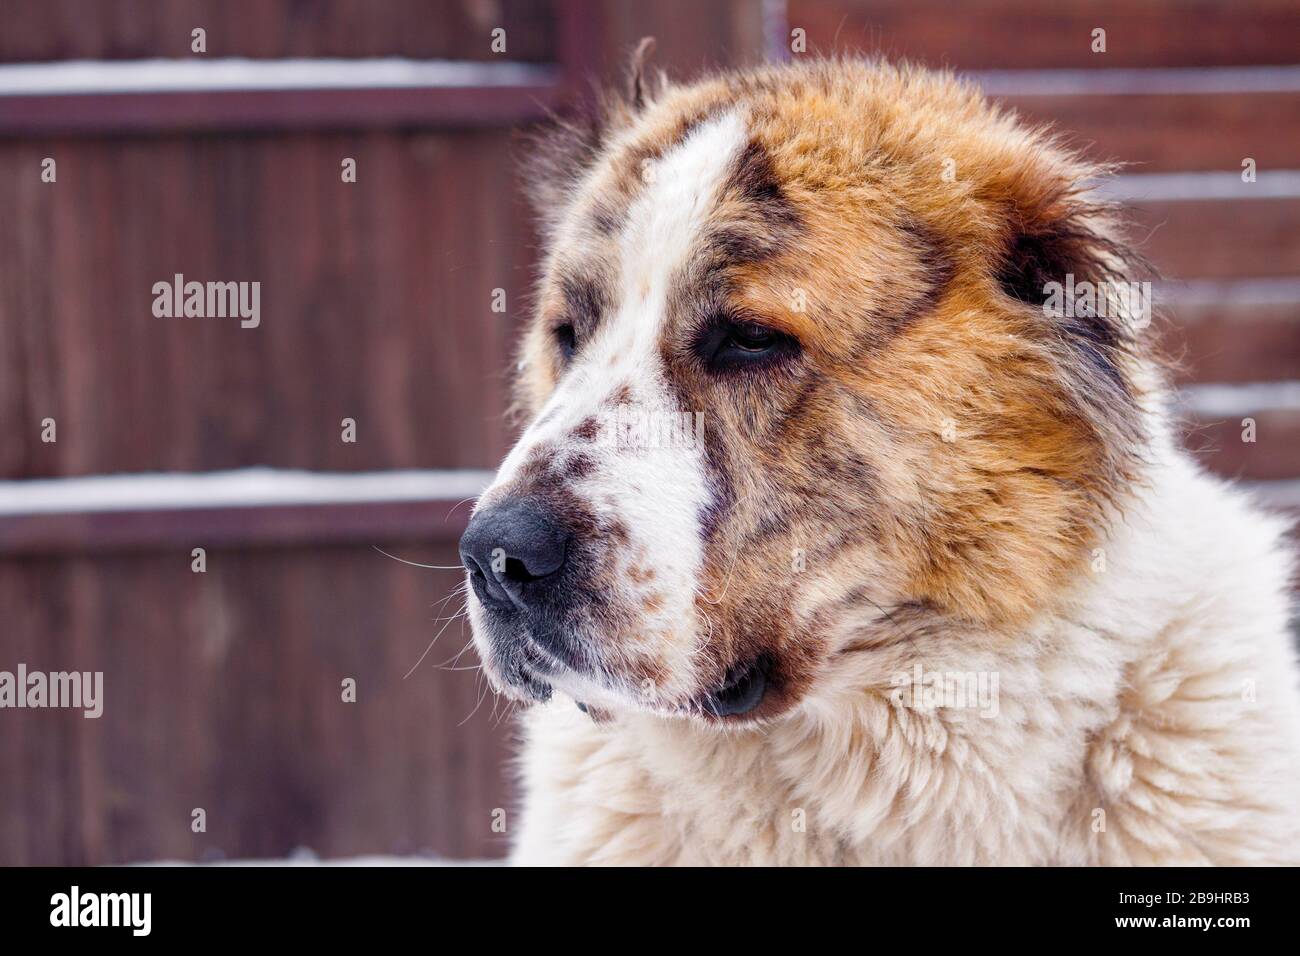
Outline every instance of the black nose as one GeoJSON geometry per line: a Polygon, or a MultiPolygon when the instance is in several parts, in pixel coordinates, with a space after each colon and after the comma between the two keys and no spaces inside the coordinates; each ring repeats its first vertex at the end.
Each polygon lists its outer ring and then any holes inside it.
{"type": "Polygon", "coordinates": [[[560,530],[542,507],[533,499],[521,498],[507,501],[479,512],[474,516],[460,542],[460,554],[478,595],[485,603],[502,608],[514,607],[535,609],[560,577],[570,537],[560,530]]]}

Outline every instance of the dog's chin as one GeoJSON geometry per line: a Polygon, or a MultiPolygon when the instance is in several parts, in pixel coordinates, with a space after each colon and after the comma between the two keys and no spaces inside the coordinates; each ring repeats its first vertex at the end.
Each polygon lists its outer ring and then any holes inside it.
{"type": "Polygon", "coordinates": [[[545,703],[553,697],[553,684],[548,680],[540,676],[529,673],[515,673],[510,681],[501,684],[507,695],[527,703],[545,703]]]}
{"type": "Polygon", "coordinates": [[[548,703],[557,692],[571,699],[579,710],[600,722],[622,712],[649,713],[668,718],[686,718],[706,723],[744,723],[757,718],[768,696],[769,684],[768,672],[762,661],[733,667],[721,681],[684,703],[649,701],[612,689],[604,683],[587,676],[564,671],[541,672],[516,663],[507,667],[493,660],[487,668],[492,684],[505,696],[525,704],[548,703]]]}
{"type": "Polygon", "coordinates": [[[525,704],[549,702],[557,691],[572,700],[584,713],[606,715],[627,711],[698,720],[705,723],[746,723],[762,716],[772,695],[772,669],[765,655],[730,667],[720,679],[689,696],[677,696],[671,699],[646,698],[627,690],[628,681],[597,671],[580,672],[558,661],[554,654],[545,653],[526,637],[521,643],[497,630],[506,622],[475,619],[475,643],[493,688],[505,696],[525,704]]]}
{"type": "Polygon", "coordinates": [[[722,680],[684,702],[648,700],[610,690],[603,684],[582,678],[565,679],[561,677],[554,681],[556,688],[573,699],[581,711],[600,721],[622,711],[649,713],[660,717],[693,720],[708,724],[726,723],[733,724],[750,722],[761,716],[764,703],[768,700],[769,670],[765,660],[761,659],[731,668],[722,680]]]}

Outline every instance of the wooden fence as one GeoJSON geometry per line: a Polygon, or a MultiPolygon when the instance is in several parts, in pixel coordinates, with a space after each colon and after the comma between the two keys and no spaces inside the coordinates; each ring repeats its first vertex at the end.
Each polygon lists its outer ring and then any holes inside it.
{"type": "Polygon", "coordinates": [[[657,62],[674,74],[792,55],[791,30],[803,30],[809,52],[881,50],[967,70],[1017,109],[1073,131],[1095,156],[1137,162],[1117,184],[1148,233],[1144,249],[1165,275],[1192,443],[1218,471],[1252,481],[1279,504],[1300,505],[1300,374],[1300,78],[1297,5],[1266,0],[1029,3],[823,0],[627,3],[610,0],[381,2],[26,0],[10,4],[0,42],[0,92],[20,79],[30,86],[0,100],[0,480],[91,479],[51,486],[54,503],[7,515],[0,486],[0,669],[103,671],[106,707],[95,721],[69,711],[0,711],[0,865],[282,856],[301,846],[327,856],[395,852],[484,858],[504,851],[493,811],[515,812],[507,768],[511,722],[478,682],[456,611],[456,571],[415,568],[382,555],[451,568],[465,512],[452,492],[494,465],[508,442],[504,381],[532,275],[535,240],[516,189],[514,130],[550,109],[582,108],[590,77],[612,78],[640,35],[658,36],[657,62]],[[267,500],[157,507],[141,482],[110,507],[99,475],[169,472],[197,475],[260,466],[293,493],[267,500]],[[236,319],[157,319],[153,285],[175,276],[261,282],[261,325],[244,330],[236,319]],[[337,473],[363,491],[313,500],[290,471],[337,473]],[[392,494],[397,469],[418,469],[427,495],[392,494]],[[229,85],[204,81],[228,57],[252,60],[229,85]],[[67,70],[71,60],[93,61],[101,87],[83,88],[67,70]],[[291,58],[316,81],[286,86],[277,71],[291,58]],[[1258,441],[1240,441],[1241,418],[1258,420],[1258,441]],[[1094,28],[1107,29],[1107,52],[1090,52],[1094,28]],[[202,27],[207,53],[191,53],[192,30],[202,27]],[[1243,159],[1256,160],[1256,182],[1241,182],[1243,159]],[[355,421],[356,442],[341,441],[342,420],[355,421]],[[491,51],[494,29],[505,29],[506,52],[491,51]],[[56,160],[56,182],[41,180],[45,159],[56,160]],[[193,571],[193,549],[204,548],[205,572],[193,571]],[[342,700],[346,679],[356,681],[356,703],[342,700]],[[355,160],[356,182],[341,178],[344,160],[355,160]]]}
{"type": "Polygon", "coordinates": [[[648,7],[596,2],[268,2],[35,2],[9,14],[0,41],[0,83],[28,82],[24,95],[0,95],[0,479],[34,480],[158,472],[203,473],[259,466],[294,484],[293,471],[378,474],[381,492],[338,501],[158,508],[143,485],[108,509],[95,482],[71,486],[73,504],[0,517],[0,669],[103,671],[106,701],[101,719],[58,711],[0,711],[0,863],[67,863],[283,856],[302,846],[326,856],[427,852],[456,857],[498,856],[506,846],[493,811],[514,812],[506,765],[510,724],[460,652],[469,636],[458,620],[457,571],[414,568],[382,555],[454,569],[466,509],[439,489],[494,466],[506,445],[505,377],[528,287],[535,241],[516,188],[516,128],[590,96],[590,81],[610,77],[642,34],[668,40],[666,62],[680,71],[762,57],[757,3],[648,7]],[[151,313],[154,283],[174,277],[261,282],[261,323],[253,330],[227,319],[159,319],[151,313]],[[329,63],[319,86],[282,88],[274,72],[288,58],[329,63]],[[430,484],[423,499],[388,499],[382,478],[397,469],[422,469],[430,484]],[[248,57],[233,87],[182,71],[248,57]],[[98,86],[82,89],[58,71],[79,58],[96,61],[98,86]],[[205,28],[206,55],[191,54],[191,31],[205,28]],[[412,77],[386,86],[392,56],[412,77]],[[342,420],[356,422],[356,442],[341,441],[342,420]],[[55,159],[56,182],[41,181],[44,159],[55,159]],[[495,29],[505,30],[505,53],[491,51],[495,29]],[[204,548],[205,572],[193,572],[193,549],[204,548]],[[56,71],[7,71],[16,64],[42,64],[56,71]],[[345,159],[355,160],[355,183],[340,174],[345,159]],[[356,703],[342,700],[347,679],[356,682],[356,703]]]}

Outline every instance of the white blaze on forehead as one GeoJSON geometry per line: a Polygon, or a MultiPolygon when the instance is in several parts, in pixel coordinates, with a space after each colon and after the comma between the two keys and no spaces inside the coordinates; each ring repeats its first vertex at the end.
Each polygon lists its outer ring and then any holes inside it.
{"type": "Polygon", "coordinates": [[[611,314],[599,317],[598,329],[590,342],[581,342],[575,362],[501,466],[496,485],[512,480],[536,444],[561,439],[586,418],[598,412],[617,389],[628,385],[635,404],[673,405],[658,357],[658,346],[667,317],[667,301],[670,282],[698,244],[701,232],[747,136],[745,120],[734,110],[696,127],[683,141],[641,171],[645,187],[629,209],[618,242],[618,268],[611,271],[611,314]]]}
{"type": "Polygon", "coordinates": [[[663,300],[671,277],[688,258],[746,137],[745,123],[739,113],[731,112],[697,127],[681,144],[641,171],[647,186],[629,210],[626,227],[621,237],[622,289],[625,301],[652,297],[659,306],[658,323],[663,322],[663,300]]]}
{"type": "Polygon", "coordinates": [[[572,364],[539,414],[503,464],[488,500],[517,477],[521,467],[535,453],[548,456],[579,452],[596,462],[588,475],[574,481],[569,490],[597,516],[617,521],[628,532],[626,545],[597,541],[599,547],[620,548],[609,560],[618,571],[612,603],[621,603],[640,619],[636,635],[610,635],[609,662],[649,656],[660,661],[669,677],[655,692],[662,697],[691,692],[694,679],[693,657],[704,636],[696,622],[694,603],[703,557],[700,517],[709,500],[702,436],[688,428],[675,431],[678,440],[662,442],[664,420],[692,421],[694,412],[703,412],[703,433],[710,427],[708,409],[681,408],[667,380],[660,355],[671,284],[698,245],[707,221],[748,134],[744,120],[736,111],[699,125],[680,143],[642,170],[644,187],[629,209],[617,245],[616,268],[609,270],[609,314],[601,316],[594,334],[579,346],[572,364]],[[650,417],[652,440],[621,447],[614,426],[621,408],[634,417],[650,417]],[[603,428],[597,445],[574,438],[574,429],[594,416],[603,428]]]}

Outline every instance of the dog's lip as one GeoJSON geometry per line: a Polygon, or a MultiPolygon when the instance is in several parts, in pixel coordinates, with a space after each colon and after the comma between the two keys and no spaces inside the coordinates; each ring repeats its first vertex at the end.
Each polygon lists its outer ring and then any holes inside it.
{"type": "Polygon", "coordinates": [[[505,653],[495,657],[498,670],[505,683],[518,690],[534,701],[543,703],[551,699],[553,690],[549,667],[536,646],[530,642],[515,647],[505,653]]]}
{"type": "Polygon", "coordinates": [[[700,699],[699,706],[706,713],[716,717],[742,716],[751,713],[763,702],[768,686],[767,663],[760,658],[746,664],[733,666],[719,686],[708,692],[700,699]]]}
{"type": "Polygon", "coordinates": [[[551,698],[553,690],[551,683],[534,666],[517,659],[509,664],[505,672],[505,676],[507,683],[522,691],[531,699],[538,702],[546,702],[551,698]]]}
{"type": "Polygon", "coordinates": [[[520,674],[521,679],[518,685],[535,701],[543,703],[549,700],[552,695],[552,686],[547,682],[537,679],[530,674],[520,674]]]}

